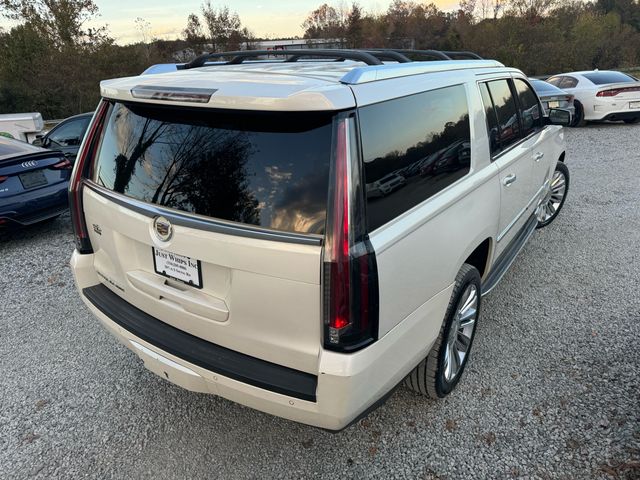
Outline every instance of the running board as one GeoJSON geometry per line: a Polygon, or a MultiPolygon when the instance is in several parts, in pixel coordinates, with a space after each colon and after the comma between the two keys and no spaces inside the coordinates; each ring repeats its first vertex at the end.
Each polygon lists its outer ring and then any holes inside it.
{"type": "Polygon", "coordinates": [[[538,222],[536,216],[532,215],[526,223],[495,262],[491,270],[482,285],[482,296],[487,295],[500,281],[535,230],[538,222]]]}

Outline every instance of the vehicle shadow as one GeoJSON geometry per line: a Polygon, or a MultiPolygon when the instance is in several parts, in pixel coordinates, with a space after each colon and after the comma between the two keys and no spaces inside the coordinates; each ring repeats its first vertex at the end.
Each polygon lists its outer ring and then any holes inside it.
{"type": "MultiPolygon", "coordinates": [[[[621,121],[587,121],[586,125],[582,127],[577,128],[603,128],[601,127],[609,128],[613,128],[623,126],[629,127],[633,127],[640,126],[640,123],[632,124],[627,124],[621,121]]],[[[577,127],[572,127],[575,128],[577,127]]]]}
{"type": "Polygon", "coordinates": [[[5,247],[14,242],[19,242],[34,239],[44,235],[72,233],[72,226],[69,212],[65,213],[57,217],[31,225],[25,226],[0,226],[0,248],[5,247]]]}

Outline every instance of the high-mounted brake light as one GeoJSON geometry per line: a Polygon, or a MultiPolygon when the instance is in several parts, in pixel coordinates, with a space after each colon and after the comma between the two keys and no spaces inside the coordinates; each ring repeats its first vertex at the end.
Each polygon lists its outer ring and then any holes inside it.
{"type": "Polygon", "coordinates": [[[109,103],[103,100],[99,105],[96,111],[79,150],[71,176],[69,187],[69,203],[75,239],[76,248],[80,254],[93,253],[83,212],[82,197],[82,191],[83,179],[86,174],[94,156],[101,130],[105,119],[109,103]]]}
{"type": "Polygon", "coordinates": [[[377,270],[374,251],[366,233],[364,210],[365,202],[361,170],[355,133],[355,118],[343,116],[335,122],[334,143],[329,204],[323,257],[324,279],[324,348],[346,352],[354,351],[376,340],[378,323],[378,291],[377,270]]]}
{"type": "Polygon", "coordinates": [[[208,103],[211,97],[218,89],[198,88],[174,87],[169,87],[145,85],[139,85],[131,88],[131,93],[134,98],[154,100],[180,102],[203,103],[208,103]]]}

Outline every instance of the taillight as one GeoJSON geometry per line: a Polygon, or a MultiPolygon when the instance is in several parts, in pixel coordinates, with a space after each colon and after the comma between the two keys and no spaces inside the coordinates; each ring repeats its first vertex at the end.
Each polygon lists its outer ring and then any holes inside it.
{"type": "Polygon", "coordinates": [[[596,93],[596,97],[611,97],[616,96],[621,93],[636,92],[640,92],[640,86],[636,86],[632,87],[628,87],[612,89],[600,91],[596,93]]]}
{"type": "Polygon", "coordinates": [[[65,158],[65,159],[51,166],[50,168],[57,169],[70,169],[74,166],[73,165],[69,160],[65,158]]]}
{"type": "Polygon", "coordinates": [[[72,173],[69,185],[69,203],[75,239],[76,248],[80,254],[93,253],[83,212],[82,197],[82,182],[93,158],[97,144],[97,140],[101,131],[108,107],[108,102],[102,100],[95,113],[78,153],[72,173]]]}
{"type": "Polygon", "coordinates": [[[330,177],[331,182],[323,258],[324,281],[323,286],[324,346],[328,349],[349,352],[363,347],[376,340],[378,329],[378,281],[375,254],[367,235],[364,211],[365,202],[358,145],[355,133],[355,121],[353,117],[341,116],[335,123],[333,158],[330,177]]]}
{"type": "Polygon", "coordinates": [[[10,177],[6,176],[0,176],[0,183],[1,183],[8,179],[10,177]]]}

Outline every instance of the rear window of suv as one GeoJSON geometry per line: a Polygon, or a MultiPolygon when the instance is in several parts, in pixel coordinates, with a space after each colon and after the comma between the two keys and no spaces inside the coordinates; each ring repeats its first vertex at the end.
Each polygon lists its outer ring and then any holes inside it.
{"type": "Polygon", "coordinates": [[[621,72],[611,71],[613,72],[598,72],[586,73],[582,75],[596,85],[600,85],[612,83],[632,82],[636,81],[634,78],[621,72]]]}
{"type": "Polygon", "coordinates": [[[287,113],[225,112],[208,110],[163,108],[146,105],[116,103],[111,107],[92,176],[95,182],[109,189],[145,202],[200,215],[284,231],[321,234],[325,225],[332,132],[332,115],[328,113],[287,113]]]}

